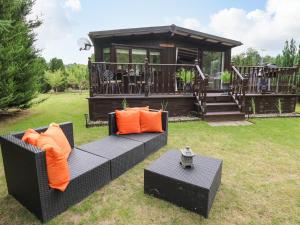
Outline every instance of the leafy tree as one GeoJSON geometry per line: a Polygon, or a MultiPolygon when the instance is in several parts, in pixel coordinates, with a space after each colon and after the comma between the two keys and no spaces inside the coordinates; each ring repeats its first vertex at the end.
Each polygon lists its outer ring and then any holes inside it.
{"type": "Polygon", "coordinates": [[[290,54],[289,43],[286,39],[283,50],[282,51],[282,66],[289,66],[290,58],[290,54]]]}
{"type": "Polygon", "coordinates": [[[50,71],[54,72],[58,70],[61,70],[63,74],[63,80],[60,85],[57,89],[59,91],[64,91],[66,89],[67,85],[67,75],[66,71],[65,66],[62,59],[59,59],[55,57],[56,58],[52,58],[49,63],[49,67],[50,71]]]}
{"type": "Polygon", "coordinates": [[[232,57],[233,62],[237,65],[244,66],[255,66],[260,65],[261,57],[258,51],[252,48],[248,48],[246,52],[232,57]]]}
{"type": "Polygon", "coordinates": [[[82,89],[87,88],[88,80],[88,76],[87,67],[86,65],[76,64],[72,64],[66,67],[68,68],[66,69],[68,76],[67,80],[69,85],[73,88],[78,88],[80,91],[81,93],[82,89]]]}
{"type": "Polygon", "coordinates": [[[27,16],[30,14],[34,1],[30,0],[14,1],[0,0],[0,109],[4,110],[10,107],[15,107],[22,108],[29,107],[30,100],[35,97],[38,89],[37,78],[36,80],[37,75],[40,71],[37,60],[37,56],[38,50],[34,47],[35,35],[33,29],[39,26],[41,23],[37,18],[33,20],[28,20],[27,16]]]}
{"type": "Polygon", "coordinates": [[[298,51],[295,57],[294,61],[294,65],[300,65],[300,45],[299,43],[298,51]]]}
{"type": "Polygon", "coordinates": [[[37,60],[37,65],[39,68],[39,73],[37,74],[39,86],[39,91],[42,93],[48,92],[51,88],[51,86],[47,83],[45,78],[44,75],[45,71],[49,69],[46,60],[42,57],[38,57],[37,60]]]}
{"type": "Polygon", "coordinates": [[[290,60],[289,65],[292,66],[294,65],[294,63],[296,56],[297,52],[296,41],[292,38],[290,42],[290,47],[289,45],[290,51],[290,60]]]}
{"type": "Polygon", "coordinates": [[[45,79],[46,81],[56,93],[57,91],[60,86],[64,82],[64,78],[63,71],[61,70],[57,70],[52,72],[50,69],[49,71],[45,71],[45,79]]]}
{"type": "Polygon", "coordinates": [[[280,54],[276,56],[275,60],[275,64],[278,66],[282,66],[283,62],[282,63],[283,60],[281,55],[280,54]]]}
{"type": "Polygon", "coordinates": [[[49,69],[53,72],[58,70],[65,71],[65,67],[62,59],[59,59],[55,57],[56,58],[52,58],[49,63],[49,69]]]}

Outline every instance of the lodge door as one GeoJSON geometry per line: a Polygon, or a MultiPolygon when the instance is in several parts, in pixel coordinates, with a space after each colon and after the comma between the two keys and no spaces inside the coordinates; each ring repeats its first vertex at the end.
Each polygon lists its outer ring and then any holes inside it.
{"type": "Polygon", "coordinates": [[[225,82],[222,81],[222,73],[224,70],[224,52],[208,51],[203,51],[203,58],[202,69],[204,73],[204,74],[208,75],[209,80],[208,84],[208,88],[211,90],[223,90],[228,89],[228,82],[223,79],[225,82]]]}

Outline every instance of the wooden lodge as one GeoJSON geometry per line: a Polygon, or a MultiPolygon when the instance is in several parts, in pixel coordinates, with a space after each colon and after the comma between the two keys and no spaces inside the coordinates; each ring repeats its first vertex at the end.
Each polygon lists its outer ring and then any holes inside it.
{"type": "Polygon", "coordinates": [[[90,86],[90,95],[88,99],[90,120],[106,120],[108,112],[121,108],[124,101],[130,106],[141,106],[148,105],[152,108],[159,109],[163,107],[169,111],[170,116],[178,116],[194,114],[206,120],[239,120],[244,119],[246,114],[255,113],[263,113],[294,112],[296,104],[297,67],[283,68],[264,66],[240,67],[231,63],[231,48],[242,45],[241,42],[220,37],[176,26],[177,25],[166,26],[111,30],[90,32],[89,36],[94,45],[95,61],[89,60],[90,86]],[[223,72],[228,70],[227,77],[223,72]]]}

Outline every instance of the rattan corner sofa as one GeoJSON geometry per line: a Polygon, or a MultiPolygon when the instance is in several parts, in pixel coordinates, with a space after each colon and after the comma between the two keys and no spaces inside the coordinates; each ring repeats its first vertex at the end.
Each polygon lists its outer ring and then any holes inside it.
{"type": "MultiPolygon", "coordinates": [[[[6,135],[0,137],[3,162],[8,192],[11,195],[43,222],[46,222],[76,203],[80,201],[112,180],[116,178],[152,153],[156,151],[167,144],[168,130],[168,112],[162,112],[163,133],[147,133],[123,135],[116,135],[117,130],[115,114],[110,112],[109,117],[109,136],[103,139],[91,142],[78,147],[74,147],[73,124],[69,122],[60,124],[60,126],[65,134],[72,148],[68,161],[69,167],[71,174],[71,180],[64,193],[49,187],[46,166],[46,161],[45,152],[38,148],[22,141],[23,132],[6,135]]],[[[45,131],[47,127],[34,129],[39,132],[45,131]]]]}

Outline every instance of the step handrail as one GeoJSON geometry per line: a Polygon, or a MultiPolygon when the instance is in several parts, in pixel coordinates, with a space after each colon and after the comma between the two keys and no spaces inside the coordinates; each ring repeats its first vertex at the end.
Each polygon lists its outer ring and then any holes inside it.
{"type": "Polygon", "coordinates": [[[248,83],[248,79],[247,77],[242,75],[238,69],[233,65],[231,67],[231,74],[230,79],[231,87],[229,92],[234,100],[237,104],[241,112],[245,113],[246,111],[246,91],[248,83]]]}
{"type": "Polygon", "coordinates": [[[200,67],[198,64],[198,63],[197,59],[195,62],[196,74],[199,75],[194,78],[197,80],[197,87],[195,90],[195,94],[194,92],[197,101],[200,107],[203,120],[206,113],[206,102],[207,94],[208,78],[205,76],[200,67]]]}

